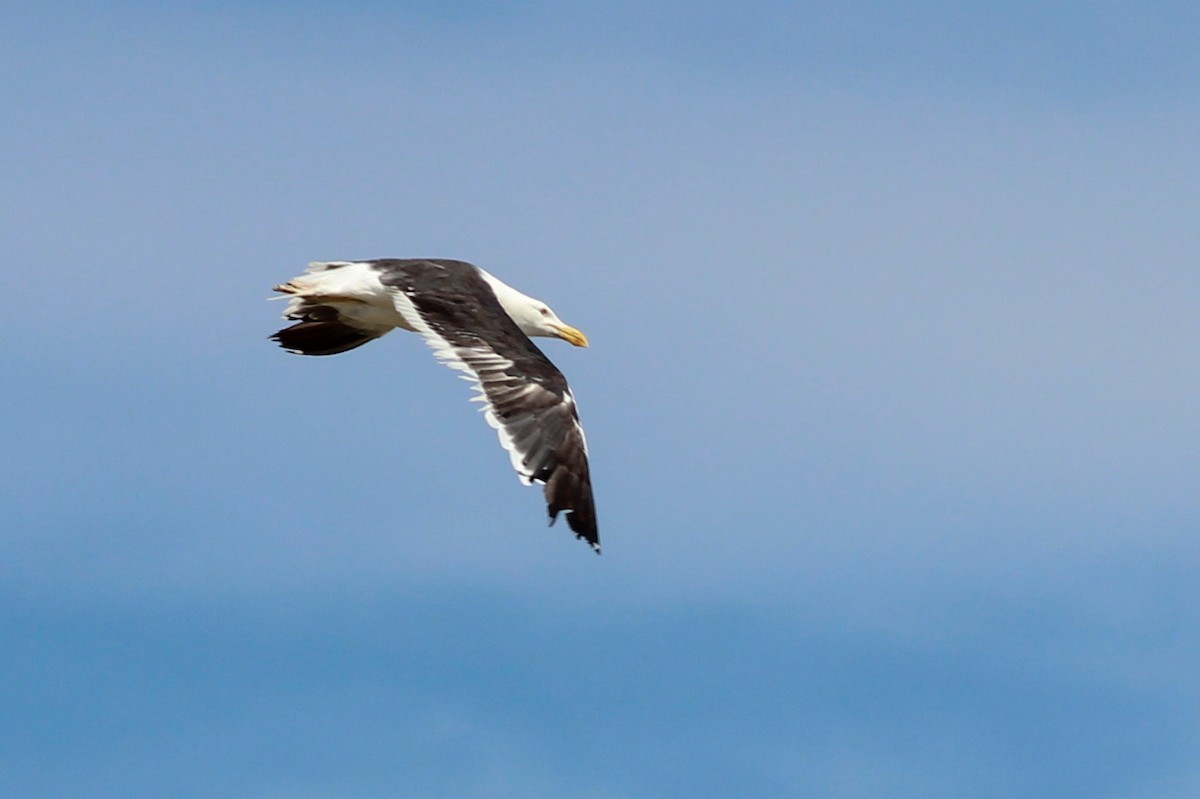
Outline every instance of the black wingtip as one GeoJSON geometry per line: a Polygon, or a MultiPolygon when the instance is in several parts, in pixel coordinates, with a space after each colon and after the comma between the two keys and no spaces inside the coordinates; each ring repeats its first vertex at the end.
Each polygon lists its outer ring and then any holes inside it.
{"type": "MultiPolygon", "coordinates": [[[[595,529],[584,529],[576,519],[580,516],[572,511],[567,511],[566,518],[569,526],[575,534],[576,538],[588,544],[598,556],[602,553],[598,538],[598,534],[595,529]]],[[[552,511],[549,515],[549,519],[548,526],[553,526],[557,520],[558,516],[558,511],[552,511]]]]}
{"type": "MultiPolygon", "coordinates": [[[[601,554],[601,547],[597,536],[593,533],[581,531],[575,531],[576,538],[587,543],[597,555],[601,554]]],[[[570,522],[570,514],[568,514],[568,522],[570,522]]]]}
{"type": "Polygon", "coordinates": [[[376,338],[375,334],[362,331],[336,320],[305,320],[278,331],[269,338],[287,351],[297,354],[316,356],[338,354],[360,346],[376,338]]]}

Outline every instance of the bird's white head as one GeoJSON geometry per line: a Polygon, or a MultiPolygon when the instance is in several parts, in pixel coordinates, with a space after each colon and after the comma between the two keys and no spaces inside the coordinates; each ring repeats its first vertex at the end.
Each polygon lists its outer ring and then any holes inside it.
{"type": "Polygon", "coordinates": [[[581,331],[565,323],[543,302],[526,297],[530,302],[521,304],[517,309],[506,309],[527,336],[558,337],[576,346],[588,347],[588,339],[581,331]]]}
{"type": "Polygon", "coordinates": [[[588,347],[587,336],[579,330],[563,322],[546,303],[528,296],[505,284],[481,269],[481,274],[491,286],[501,305],[525,334],[531,337],[535,336],[560,338],[576,346],[588,347]]]}

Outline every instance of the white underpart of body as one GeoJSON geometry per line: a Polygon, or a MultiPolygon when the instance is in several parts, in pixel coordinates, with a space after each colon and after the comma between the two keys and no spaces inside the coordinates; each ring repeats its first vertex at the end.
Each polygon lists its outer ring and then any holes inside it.
{"type": "MultiPolygon", "coordinates": [[[[392,296],[402,293],[381,284],[379,271],[369,262],[311,262],[306,273],[279,286],[276,290],[292,295],[286,310],[289,314],[308,304],[333,306],[347,323],[381,335],[395,328],[418,332],[404,315],[398,312],[392,296]]],[[[484,270],[475,267],[482,278],[491,288],[503,308],[527,336],[558,337],[551,324],[563,324],[554,312],[543,302],[518,291],[484,270]]]]}
{"type": "Polygon", "coordinates": [[[360,262],[312,262],[305,274],[289,281],[276,289],[292,296],[285,313],[289,314],[299,310],[305,305],[325,305],[335,308],[343,319],[354,326],[382,335],[397,327],[408,330],[414,330],[404,316],[398,312],[392,298],[392,292],[379,281],[380,273],[368,264],[360,262]],[[326,268],[335,264],[337,268],[326,268]]]}

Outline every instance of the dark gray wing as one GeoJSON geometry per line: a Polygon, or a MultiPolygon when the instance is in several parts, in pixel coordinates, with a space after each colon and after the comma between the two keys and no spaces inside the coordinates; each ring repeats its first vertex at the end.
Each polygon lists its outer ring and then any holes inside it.
{"type": "Polygon", "coordinates": [[[509,452],[511,463],[524,483],[543,483],[551,525],[563,510],[570,529],[600,552],[586,441],[573,396],[563,375],[510,318],[476,268],[462,261],[406,259],[372,261],[384,285],[394,290],[397,311],[423,336],[438,358],[463,373],[477,386],[487,422],[496,429],[502,446],[509,452]]]}

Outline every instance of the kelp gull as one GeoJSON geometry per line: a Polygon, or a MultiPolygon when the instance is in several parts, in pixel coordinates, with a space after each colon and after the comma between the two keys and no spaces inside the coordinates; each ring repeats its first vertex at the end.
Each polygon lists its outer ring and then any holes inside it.
{"type": "Polygon", "coordinates": [[[332,355],[355,348],[398,328],[420,333],[437,357],[474,384],[484,415],[497,434],[523,484],[543,483],[551,525],[562,510],[572,531],[600,552],[585,438],[574,398],[563,375],[531,341],[530,336],[558,337],[583,348],[588,344],[585,334],[566,324],[544,303],[519,292],[482,269],[462,261],[438,259],[383,259],[310,263],[306,273],[274,288],[291,297],[283,317],[297,322],[270,337],[290,352],[308,355],[332,355]]]}

